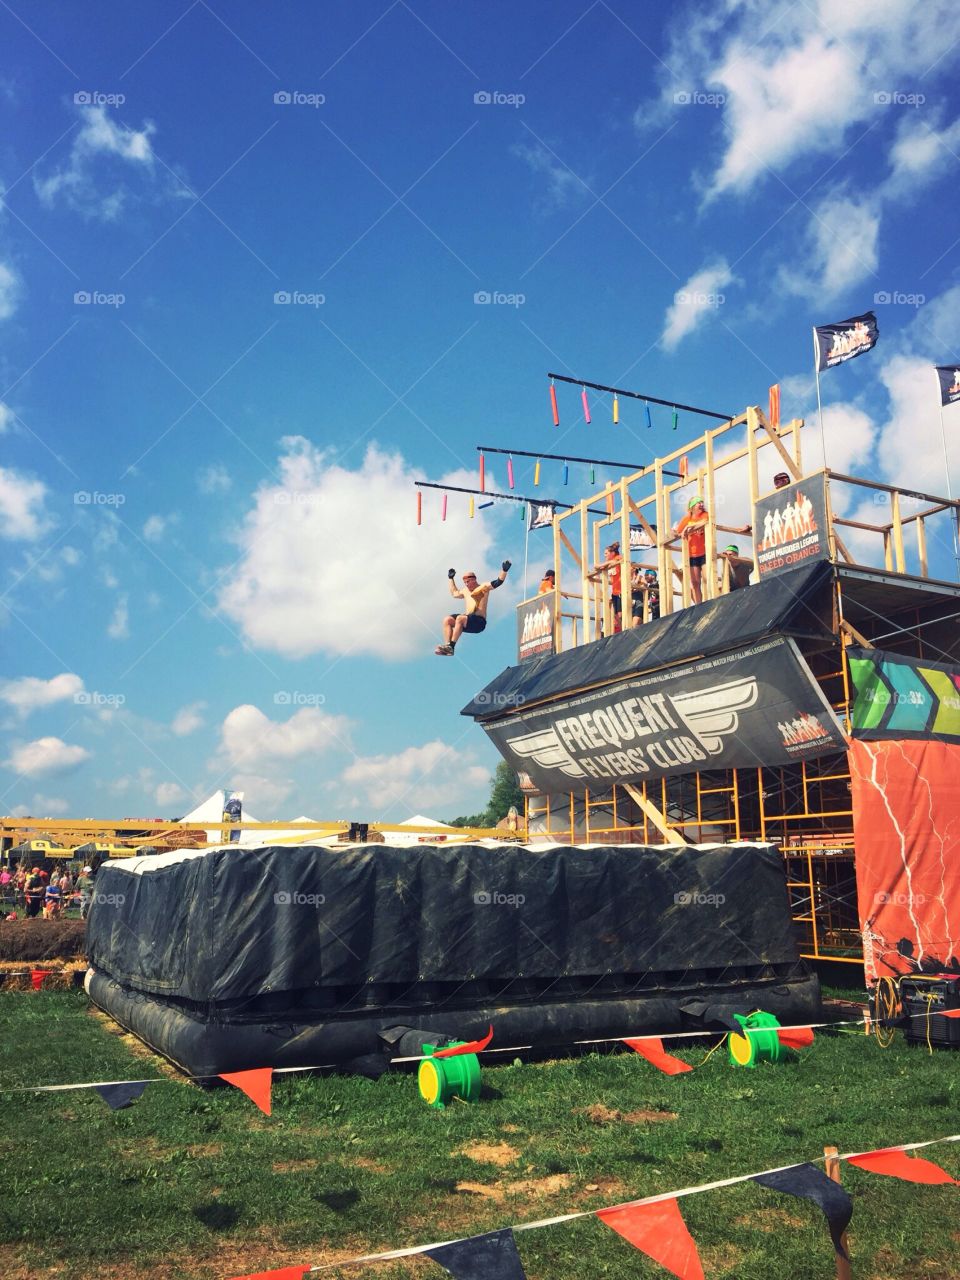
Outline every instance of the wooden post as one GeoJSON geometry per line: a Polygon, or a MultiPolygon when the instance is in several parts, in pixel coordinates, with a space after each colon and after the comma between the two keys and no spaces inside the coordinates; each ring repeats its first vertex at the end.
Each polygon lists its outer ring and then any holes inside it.
{"type": "Polygon", "coordinates": [[[561,566],[562,550],[560,530],[560,520],[555,508],[552,523],[554,582],[555,586],[554,595],[555,604],[554,631],[554,640],[555,652],[561,653],[563,644],[563,621],[562,617],[563,601],[561,593],[561,566]]]}
{"type": "MultiPolygon", "coordinates": [[[[826,1146],[824,1150],[825,1162],[825,1170],[829,1178],[839,1185],[841,1183],[840,1166],[838,1148],[834,1146],[826,1146]]],[[[836,1255],[836,1274],[837,1280],[853,1280],[852,1263],[847,1259],[836,1255]]],[[[849,1247],[847,1233],[843,1232],[840,1239],[843,1249],[849,1256],[849,1247]]]]}
{"type": "Polygon", "coordinates": [[[671,533],[667,517],[668,509],[664,499],[663,482],[663,469],[661,461],[657,459],[655,463],[655,520],[657,528],[657,545],[658,577],[660,585],[661,597],[660,611],[661,617],[673,612],[673,582],[666,544],[670,537],[671,533]]]}
{"type": "Polygon", "coordinates": [[[717,594],[717,548],[716,527],[719,515],[715,507],[716,499],[714,476],[713,432],[709,430],[704,433],[705,453],[705,501],[709,519],[704,530],[706,560],[701,575],[701,592],[703,601],[716,598],[717,594]]]}
{"type": "Polygon", "coordinates": [[[928,567],[927,544],[924,517],[921,515],[917,517],[916,523],[918,552],[920,567],[920,575],[924,578],[928,578],[928,567]]]}
{"type": "Polygon", "coordinates": [[[892,525],[896,571],[902,574],[906,572],[904,547],[900,508],[900,494],[895,489],[891,494],[892,516],[892,525]]]}
{"type": "Polygon", "coordinates": [[[630,541],[630,519],[629,496],[626,476],[622,476],[619,483],[620,513],[620,535],[622,559],[621,578],[621,588],[622,630],[627,632],[632,626],[632,565],[630,541]]]}
{"type": "Polygon", "coordinates": [[[583,501],[579,505],[580,515],[580,554],[583,636],[582,643],[587,643],[590,639],[590,590],[592,585],[588,578],[588,528],[587,503],[583,501]]]}

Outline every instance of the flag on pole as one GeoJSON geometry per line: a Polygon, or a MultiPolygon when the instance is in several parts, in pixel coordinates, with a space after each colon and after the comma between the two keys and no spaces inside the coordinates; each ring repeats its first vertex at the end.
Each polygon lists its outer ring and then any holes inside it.
{"type": "Polygon", "coordinates": [[[939,381],[941,400],[941,405],[944,406],[960,400],[960,368],[952,366],[935,366],[939,381]]]}
{"type": "Polygon", "coordinates": [[[879,333],[876,315],[872,311],[837,323],[813,327],[816,369],[818,373],[869,351],[877,344],[879,333]]]}
{"type": "Polygon", "coordinates": [[[546,500],[542,502],[528,502],[528,531],[532,531],[540,528],[551,527],[555,512],[556,500],[546,500]]]}

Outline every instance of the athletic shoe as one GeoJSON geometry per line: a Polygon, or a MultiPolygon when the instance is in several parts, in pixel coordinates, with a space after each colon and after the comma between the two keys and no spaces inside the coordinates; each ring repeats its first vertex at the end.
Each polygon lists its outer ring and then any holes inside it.
{"type": "Polygon", "coordinates": [[[448,644],[443,644],[436,647],[435,654],[439,656],[454,656],[454,649],[452,645],[448,644]]]}

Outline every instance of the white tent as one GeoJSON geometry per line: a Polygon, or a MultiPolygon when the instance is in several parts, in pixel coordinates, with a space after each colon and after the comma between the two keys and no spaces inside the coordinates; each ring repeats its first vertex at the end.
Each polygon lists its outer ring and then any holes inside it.
{"type": "Polygon", "coordinates": [[[396,828],[381,831],[386,843],[396,845],[416,844],[426,833],[408,830],[404,828],[430,827],[439,829],[437,834],[449,833],[453,835],[461,835],[460,829],[427,816],[421,814],[417,814],[397,824],[396,828]]]}
{"type": "MultiPolygon", "coordinates": [[[[233,793],[219,789],[213,793],[192,811],[184,816],[180,821],[197,824],[217,823],[215,827],[211,827],[206,830],[208,843],[219,843],[222,838],[222,817],[227,796],[233,793]]],[[[261,833],[241,831],[241,843],[250,843],[250,837],[258,837],[261,833]]],[[[245,810],[241,811],[241,822],[256,822],[261,821],[245,810]]]]}

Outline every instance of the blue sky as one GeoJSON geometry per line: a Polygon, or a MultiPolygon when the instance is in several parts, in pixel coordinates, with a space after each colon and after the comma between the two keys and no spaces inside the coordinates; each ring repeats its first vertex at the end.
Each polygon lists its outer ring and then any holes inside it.
{"type": "MultiPolygon", "coordinates": [[[[946,484],[931,363],[960,361],[960,236],[954,198],[960,162],[957,20],[946,0],[849,6],[737,3],[665,6],[564,0],[545,6],[417,0],[293,3],[21,4],[0,9],[0,333],[0,537],[3,549],[0,812],[84,816],[180,814],[219,785],[241,789],[256,816],[376,819],[476,811],[497,758],[459,708],[516,654],[513,606],[520,597],[525,537],[512,508],[496,507],[470,522],[465,499],[451,498],[447,523],[429,496],[421,529],[414,524],[413,479],[473,483],[477,443],[638,461],[675,446],[666,412],[647,430],[631,405],[615,429],[601,401],[589,428],[578,418],[576,389],[561,390],[562,428],[551,427],[544,375],[548,369],[736,412],[782,382],[784,416],[806,416],[806,458],[818,462],[809,327],[875,308],[882,335],[876,351],[822,378],[828,453],[834,467],[943,493],[946,484]],[[509,587],[492,600],[487,634],[464,639],[453,662],[434,658],[450,565],[492,575],[505,555],[516,565],[509,587]],[[478,292],[513,296],[483,305],[478,292]]],[[[959,410],[946,410],[955,493],[960,487],[959,410]]],[[[531,581],[546,564],[547,535],[531,538],[531,581]]],[[[561,497],[558,464],[544,464],[541,490],[561,497]]],[[[530,489],[533,471],[517,463],[517,489],[530,489]]],[[[949,571],[949,546],[933,552],[949,571]]]]}

